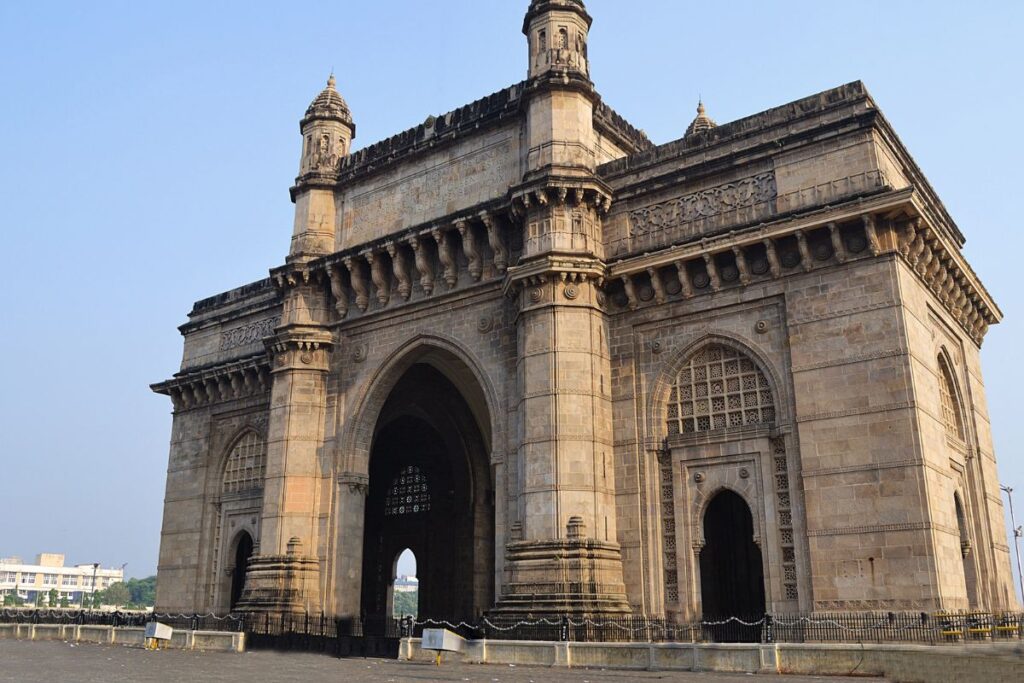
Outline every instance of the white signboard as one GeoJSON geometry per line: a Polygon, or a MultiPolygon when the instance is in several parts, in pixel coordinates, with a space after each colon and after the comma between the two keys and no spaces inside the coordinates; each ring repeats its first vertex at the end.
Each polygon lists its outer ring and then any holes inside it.
{"type": "Polygon", "coordinates": [[[462,652],[464,645],[464,639],[458,635],[445,629],[424,629],[422,636],[421,648],[425,650],[456,652],[462,652]]]}

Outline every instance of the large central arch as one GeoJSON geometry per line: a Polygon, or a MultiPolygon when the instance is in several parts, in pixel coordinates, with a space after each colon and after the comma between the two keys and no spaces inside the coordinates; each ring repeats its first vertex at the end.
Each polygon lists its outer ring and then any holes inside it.
{"type": "Polygon", "coordinates": [[[419,617],[458,620],[475,618],[494,604],[494,502],[489,453],[490,416],[482,388],[472,380],[472,373],[454,356],[435,350],[433,354],[419,356],[419,362],[405,364],[381,407],[373,431],[367,466],[369,484],[364,517],[361,610],[365,616],[380,617],[392,614],[391,588],[396,558],[406,547],[415,553],[420,590],[419,617]],[[447,363],[440,368],[432,360],[441,355],[447,363]]]}

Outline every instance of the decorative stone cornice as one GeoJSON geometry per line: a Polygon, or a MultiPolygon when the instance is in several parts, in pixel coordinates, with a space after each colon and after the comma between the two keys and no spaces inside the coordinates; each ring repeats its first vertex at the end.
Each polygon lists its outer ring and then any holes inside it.
{"type": "Polygon", "coordinates": [[[933,229],[926,217],[927,213],[922,205],[923,199],[915,198],[913,215],[893,226],[895,237],[895,251],[932,293],[936,299],[976,344],[980,346],[990,325],[997,324],[1002,318],[1001,311],[968,264],[957,247],[942,236],[943,231],[933,229]]]}
{"type": "Polygon", "coordinates": [[[511,202],[511,211],[514,217],[524,217],[531,208],[548,206],[552,204],[578,206],[591,206],[601,215],[606,215],[611,208],[613,194],[611,188],[597,178],[575,177],[545,177],[538,180],[522,184],[510,190],[511,202]]]}
{"type": "Polygon", "coordinates": [[[311,285],[323,288],[339,321],[349,318],[353,312],[367,313],[374,301],[381,310],[411,302],[417,289],[428,297],[435,294],[437,274],[443,277],[442,291],[503,276],[512,258],[508,228],[508,201],[488,203],[470,210],[326,256],[301,262],[293,262],[271,270],[271,280],[281,292],[297,287],[311,285]]]}
{"type": "Polygon", "coordinates": [[[272,359],[272,372],[279,372],[291,370],[315,370],[327,372],[330,353],[333,348],[333,335],[327,330],[318,326],[290,325],[278,329],[277,335],[265,341],[268,353],[272,359]]]}
{"type": "Polygon", "coordinates": [[[509,268],[503,288],[506,296],[511,296],[524,289],[537,286],[551,281],[570,282],[574,283],[592,281],[599,287],[603,287],[607,276],[607,267],[598,259],[579,258],[549,255],[534,259],[526,263],[509,268]]]}
{"type": "Polygon", "coordinates": [[[167,381],[151,385],[151,391],[171,397],[176,412],[185,411],[230,401],[263,395],[269,392],[271,383],[269,358],[261,355],[182,373],[167,381]]]}

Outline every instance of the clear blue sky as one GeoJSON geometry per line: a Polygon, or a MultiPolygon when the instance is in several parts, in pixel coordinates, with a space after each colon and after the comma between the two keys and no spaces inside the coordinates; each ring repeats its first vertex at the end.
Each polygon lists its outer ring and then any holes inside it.
{"type": "MultiPolygon", "coordinates": [[[[149,393],[148,384],[171,376],[180,362],[181,340],[176,331],[194,300],[261,278],[288,250],[292,216],[287,190],[296,175],[300,142],[297,122],[333,67],[358,125],[357,145],[363,146],[523,79],[526,69],[525,40],[519,31],[528,0],[263,3],[259,2],[63,3],[41,1],[0,3],[0,235],[4,265],[0,395],[0,555],[64,551],[72,562],[128,563],[127,574],[141,577],[155,571],[171,416],[169,399],[149,393]]],[[[1023,422],[1015,408],[1024,379],[1019,353],[1024,327],[1019,269],[1024,240],[1020,224],[1023,3],[868,1],[857,3],[739,1],[713,4],[672,0],[587,0],[595,22],[591,39],[592,75],[605,100],[660,144],[682,136],[700,93],[714,119],[723,123],[856,79],[862,78],[968,237],[967,255],[1005,312],[1007,321],[991,331],[982,352],[1002,480],[1018,488],[1019,518],[1024,518],[1023,422]]]]}

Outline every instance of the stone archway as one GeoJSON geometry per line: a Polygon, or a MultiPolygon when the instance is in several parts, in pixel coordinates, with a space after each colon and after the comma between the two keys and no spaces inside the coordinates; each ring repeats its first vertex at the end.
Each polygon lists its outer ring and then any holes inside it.
{"type": "Polygon", "coordinates": [[[392,389],[378,416],[369,459],[369,487],[365,506],[361,598],[361,612],[368,617],[390,616],[394,559],[406,548],[416,554],[419,585],[419,617],[456,621],[475,618],[494,605],[494,506],[488,450],[477,419],[463,394],[441,371],[424,362],[410,366],[392,389]]]}
{"type": "Polygon", "coordinates": [[[234,564],[231,571],[231,582],[229,607],[233,611],[240,600],[244,591],[246,571],[254,548],[254,541],[248,532],[242,531],[235,541],[234,564]]]}
{"type": "Polygon", "coordinates": [[[965,592],[967,607],[973,609],[979,606],[978,585],[977,574],[972,553],[972,544],[964,507],[959,492],[954,492],[954,504],[960,543],[960,553],[964,578],[965,592]]]}
{"type": "Polygon", "coordinates": [[[716,621],[733,617],[755,621],[765,614],[765,595],[763,566],[761,552],[754,540],[753,516],[749,507],[741,496],[731,490],[722,490],[714,496],[705,509],[703,523],[705,544],[700,553],[701,594],[703,617],[704,621],[716,621]]]}

